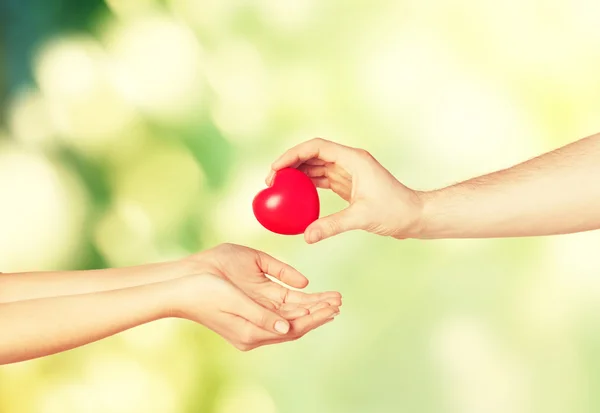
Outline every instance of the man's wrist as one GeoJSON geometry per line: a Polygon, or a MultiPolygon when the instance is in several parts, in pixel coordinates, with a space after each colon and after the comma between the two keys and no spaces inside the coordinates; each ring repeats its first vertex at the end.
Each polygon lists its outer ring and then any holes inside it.
{"type": "Polygon", "coordinates": [[[445,232],[447,232],[443,226],[446,225],[444,218],[444,208],[440,205],[445,197],[445,192],[442,190],[436,190],[420,193],[420,197],[422,201],[422,208],[419,222],[417,226],[418,230],[415,238],[422,239],[438,239],[443,237],[445,232]]]}
{"type": "Polygon", "coordinates": [[[414,203],[414,214],[404,232],[404,239],[423,239],[428,237],[429,222],[431,216],[430,212],[434,196],[433,197],[433,192],[414,191],[417,200],[414,203]]]}

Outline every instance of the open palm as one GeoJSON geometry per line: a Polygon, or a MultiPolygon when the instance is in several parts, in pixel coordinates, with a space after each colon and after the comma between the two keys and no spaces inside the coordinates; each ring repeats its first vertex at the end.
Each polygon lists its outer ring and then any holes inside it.
{"type": "Polygon", "coordinates": [[[287,318],[292,319],[306,315],[328,306],[337,307],[341,306],[341,296],[339,292],[307,293],[293,290],[269,278],[267,274],[289,286],[300,289],[307,286],[308,280],[299,272],[292,267],[260,251],[234,244],[222,244],[214,248],[192,256],[186,259],[196,262],[199,272],[209,272],[227,279],[255,301],[267,308],[275,311],[287,318]]]}

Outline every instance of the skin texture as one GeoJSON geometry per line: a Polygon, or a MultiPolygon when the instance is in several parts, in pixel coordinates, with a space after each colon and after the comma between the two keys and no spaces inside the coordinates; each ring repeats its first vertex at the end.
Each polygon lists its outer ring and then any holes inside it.
{"type": "Polygon", "coordinates": [[[187,319],[213,330],[238,349],[246,351],[265,345],[295,340],[312,330],[332,320],[339,312],[342,296],[336,292],[312,294],[291,290],[269,279],[265,273],[303,289],[309,281],[293,268],[261,252],[233,244],[225,244],[178,261],[126,268],[88,271],[0,274],[0,353],[0,364],[19,362],[53,354],[81,346],[155,320],[172,317],[187,319]]]}
{"type": "Polygon", "coordinates": [[[507,169],[475,178],[441,189],[427,192],[415,191],[403,185],[372,156],[362,149],[352,148],[322,139],[313,139],[288,150],[273,163],[267,181],[270,185],[275,172],[286,167],[298,168],[311,178],[317,187],[331,190],[347,201],[349,206],[340,212],[317,220],[306,229],[304,238],[310,244],[346,231],[359,229],[399,239],[482,238],[517,237],[563,234],[600,229],[600,134],[585,138],[507,169]]]}

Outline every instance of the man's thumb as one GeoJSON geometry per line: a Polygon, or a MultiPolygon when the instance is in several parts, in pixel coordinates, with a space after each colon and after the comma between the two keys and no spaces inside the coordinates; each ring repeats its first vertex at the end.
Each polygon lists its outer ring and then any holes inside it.
{"type": "Polygon", "coordinates": [[[354,220],[353,212],[350,207],[341,211],[319,219],[308,226],[305,232],[305,239],[307,243],[311,244],[344,232],[358,228],[354,220]]]}

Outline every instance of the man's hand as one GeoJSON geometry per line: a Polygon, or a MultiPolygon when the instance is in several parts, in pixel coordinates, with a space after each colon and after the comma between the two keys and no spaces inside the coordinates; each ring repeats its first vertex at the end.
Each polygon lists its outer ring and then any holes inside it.
{"type": "Polygon", "coordinates": [[[307,242],[314,242],[348,230],[363,229],[377,234],[403,238],[435,239],[446,238],[482,238],[515,237],[563,234],[600,229],[600,186],[597,181],[600,174],[600,133],[580,140],[517,165],[437,190],[426,192],[416,192],[402,185],[366,151],[344,146],[320,139],[315,139],[301,144],[289,150],[273,163],[267,184],[271,183],[275,172],[285,167],[296,167],[308,175],[318,187],[330,189],[349,202],[348,209],[316,221],[307,228],[305,235],[307,242]]]}
{"type": "Polygon", "coordinates": [[[318,188],[330,189],[350,204],[342,211],[315,221],[305,230],[305,238],[308,243],[314,243],[346,231],[360,229],[380,235],[391,236],[400,239],[410,237],[417,231],[423,205],[418,192],[412,190],[403,185],[371,155],[364,150],[345,146],[322,139],[313,139],[294,147],[286,152],[272,164],[272,170],[266,180],[267,185],[271,185],[276,172],[286,167],[298,168],[308,176],[318,188]]]}

